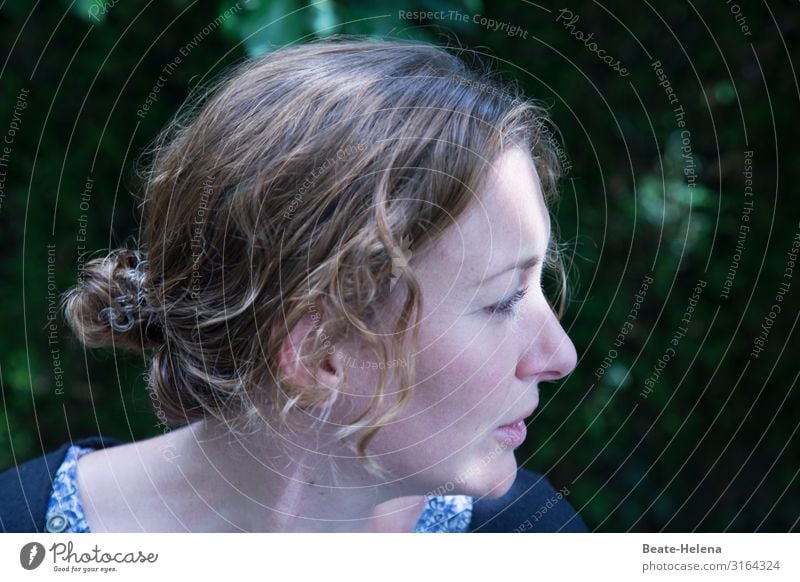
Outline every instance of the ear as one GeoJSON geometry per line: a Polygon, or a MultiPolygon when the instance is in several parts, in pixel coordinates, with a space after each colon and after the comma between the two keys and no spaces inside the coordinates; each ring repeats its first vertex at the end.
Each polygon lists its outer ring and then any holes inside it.
{"type": "Polygon", "coordinates": [[[322,385],[333,387],[338,383],[341,371],[340,353],[332,343],[327,349],[329,353],[316,370],[310,368],[299,360],[307,346],[301,346],[302,339],[307,333],[311,336],[315,323],[311,316],[307,314],[295,326],[284,340],[278,353],[278,364],[283,372],[296,383],[301,386],[309,386],[322,385]]]}

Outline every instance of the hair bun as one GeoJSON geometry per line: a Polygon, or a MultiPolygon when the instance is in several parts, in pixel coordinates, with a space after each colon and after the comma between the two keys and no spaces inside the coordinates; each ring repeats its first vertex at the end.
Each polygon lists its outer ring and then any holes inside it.
{"type": "Polygon", "coordinates": [[[80,283],[66,293],[64,299],[64,310],[68,323],[84,344],[90,347],[115,346],[132,349],[138,349],[156,347],[163,342],[163,330],[158,321],[158,313],[147,297],[152,294],[147,285],[148,279],[146,255],[141,250],[117,249],[105,257],[91,260],[85,266],[80,283]]]}

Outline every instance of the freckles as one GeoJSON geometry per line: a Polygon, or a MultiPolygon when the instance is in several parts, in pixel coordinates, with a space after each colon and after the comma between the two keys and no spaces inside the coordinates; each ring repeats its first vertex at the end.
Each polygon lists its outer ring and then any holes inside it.
{"type": "Polygon", "coordinates": [[[488,381],[501,378],[504,372],[514,365],[515,353],[512,349],[512,342],[507,342],[484,337],[473,336],[468,347],[463,352],[459,358],[461,362],[461,369],[466,377],[473,377],[468,381],[473,382],[482,377],[485,386],[488,381]]]}

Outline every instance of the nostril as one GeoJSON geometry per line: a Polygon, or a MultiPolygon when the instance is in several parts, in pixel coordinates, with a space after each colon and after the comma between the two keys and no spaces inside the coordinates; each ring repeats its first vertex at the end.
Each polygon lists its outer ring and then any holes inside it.
{"type": "Polygon", "coordinates": [[[577,367],[577,353],[573,344],[569,337],[564,334],[561,340],[554,350],[547,369],[542,377],[547,381],[555,381],[563,378],[570,374],[577,367]]]}

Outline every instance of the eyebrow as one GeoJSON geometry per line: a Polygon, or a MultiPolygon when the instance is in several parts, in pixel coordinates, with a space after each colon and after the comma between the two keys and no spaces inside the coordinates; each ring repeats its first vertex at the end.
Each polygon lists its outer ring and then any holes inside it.
{"type": "Polygon", "coordinates": [[[477,286],[481,286],[487,282],[500,276],[512,270],[527,270],[535,267],[541,263],[541,255],[535,255],[525,259],[524,259],[501,270],[493,275],[487,277],[477,283],[477,286]]]}

